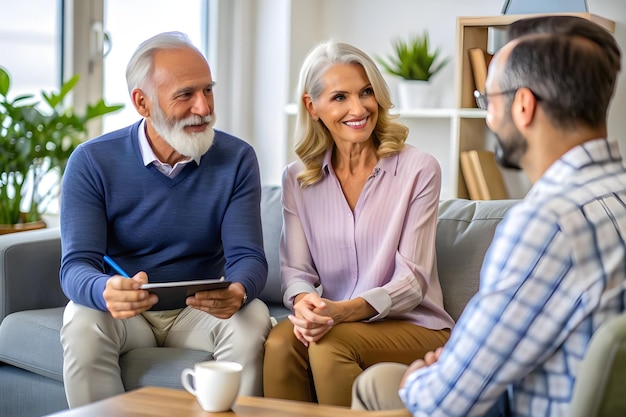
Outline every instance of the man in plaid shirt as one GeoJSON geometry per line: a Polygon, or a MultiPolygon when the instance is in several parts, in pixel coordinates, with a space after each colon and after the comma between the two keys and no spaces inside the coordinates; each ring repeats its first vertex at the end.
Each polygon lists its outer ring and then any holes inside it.
{"type": "Polygon", "coordinates": [[[513,25],[514,38],[495,55],[491,63],[485,91],[476,93],[478,106],[487,109],[487,123],[498,139],[497,159],[505,166],[522,168],[534,184],[526,197],[510,210],[498,228],[484,261],[479,291],[469,303],[444,347],[407,367],[399,364],[380,364],[367,370],[354,384],[353,409],[373,409],[407,407],[414,416],[568,416],[576,374],[593,333],[606,319],[624,312],[626,303],[626,174],[617,143],[607,139],[607,112],[620,68],[620,50],[613,37],[603,28],[583,18],[553,16],[526,20],[513,25]]]}

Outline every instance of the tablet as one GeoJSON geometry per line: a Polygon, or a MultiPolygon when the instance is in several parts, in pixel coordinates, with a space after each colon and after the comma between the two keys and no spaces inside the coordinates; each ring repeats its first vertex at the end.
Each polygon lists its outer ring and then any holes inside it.
{"type": "Polygon", "coordinates": [[[157,295],[160,300],[149,310],[168,310],[182,308],[186,307],[185,299],[199,291],[205,291],[226,288],[232,283],[222,277],[218,279],[211,279],[187,281],[152,283],[143,284],[141,288],[157,295]]]}

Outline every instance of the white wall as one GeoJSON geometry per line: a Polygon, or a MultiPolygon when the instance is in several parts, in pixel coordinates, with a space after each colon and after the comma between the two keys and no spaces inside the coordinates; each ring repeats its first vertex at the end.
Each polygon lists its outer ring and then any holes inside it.
{"type": "MultiPolygon", "coordinates": [[[[318,33],[312,34],[297,30],[299,23],[294,23],[293,37],[302,37],[301,44],[305,49],[292,49],[292,53],[296,61],[301,62],[308,50],[316,43],[329,38],[353,44],[372,56],[385,56],[392,51],[392,42],[397,37],[402,37],[428,30],[431,44],[441,48],[443,56],[454,56],[456,40],[456,16],[490,15],[499,14],[502,6],[502,0],[483,0],[479,1],[445,0],[430,1],[422,0],[385,0],[383,4],[380,0],[323,0],[314,3],[319,3],[324,15],[320,20],[318,33]]],[[[454,61],[433,78],[433,83],[442,96],[440,102],[443,107],[452,107],[454,98],[454,61]]],[[[396,79],[390,76],[386,78],[394,95],[395,93],[396,79]]],[[[293,7],[312,7],[306,2],[295,0],[293,7]]]]}
{"type": "MultiPolygon", "coordinates": [[[[263,182],[277,184],[284,165],[293,158],[291,138],[294,118],[286,116],[283,110],[286,104],[292,101],[300,65],[307,52],[317,43],[330,38],[354,44],[373,56],[383,56],[391,52],[393,38],[428,30],[432,45],[441,47],[443,55],[454,57],[456,40],[456,17],[461,16],[488,16],[500,14],[504,0],[315,0],[262,0],[255,3],[258,15],[248,40],[241,45],[248,50],[256,50],[254,63],[249,74],[253,80],[248,97],[253,104],[251,128],[244,130],[248,140],[255,145],[259,157],[263,182]]],[[[615,36],[626,54],[626,2],[619,0],[587,0],[590,12],[612,19],[616,22],[615,36]]],[[[609,133],[621,140],[622,148],[626,151],[626,71],[621,76],[609,119],[609,133]]],[[[455,98],[454,71],[454,60],[432,80],[440,98],[440,106],[453,107],[455,98]]],[[[449,135],[447,121],[430,120],[417,126],[411,125],[412,135],[420,134],[445,148],[449,135]]],[[[386,77],[394,96],[396,89],[396,78],[386,77]]],[[[242,130],[235,120],[229,125],[220,128],[242,130]]],[[[221,0],[247,3],[254,0],[221,0]]],[[[435,148],[435,157],[440,150],[435,148]]]]}

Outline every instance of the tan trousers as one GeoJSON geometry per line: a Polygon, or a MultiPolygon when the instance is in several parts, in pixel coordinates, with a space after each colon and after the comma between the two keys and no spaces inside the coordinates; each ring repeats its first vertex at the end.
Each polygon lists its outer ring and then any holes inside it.
{"type": "Polygon", "coordinates": [[[315,402],[332,405],[350,406],[352,385],[357,376],[365,369],[379,362],[397,362],[406,364],[423,357],[425,353],[444,345],[449,338],[450,330],[430,330],[402,320],[388,320],[370,323],[359,322],[338,324],[317,343],[311,343],[307,349],[293,334],[293,325],[288,320],[284,320],[271,330],[265,345],[264,378],[264,392],[266,397],[315,402]]]}
{"type": "Polygon", "coordinates": [[[402,378],[408,368],[407,365],[395,363],[379,363],[365,370],[355,381],[353,385],[351,408],[355,410],[380,410],[403,409],[405,406],[398,394],[399,389],[402,378]]]}
{"type": "Polygon", "coordinates": [[[116,320],[108,313],[69,302],[65,309],[61,337],[64,353],[63,375],[68,404],[72,408],[119,394],[124,392],[118,356],[135,348],[156,346],[187,348],[211,352],[216,360],[235,361],[243,365],[240,395],[262,396],[262,375],[264,342],[271,328],[269,313],[267,307],[262,301],[255,299],[228,320],[218,319],[204,312],[189,307],[173,312],[149,312],[124,320],[116,320]]]}
{"type": "MultiPolygon", "coordinates": [[[[364,410],[371,411],[386,410],[405,409],[405,406],[398,394],[400,385],[402,378],[407,370],[408,366],[396,363],[379,363],[365,370],[355,381],[353,385],[352,400],[351,408],[354,410],[364,410]]],[[[509,405],[508,391],[505,391],[483,417],[510,417],[511,413],[509,405]]]]}

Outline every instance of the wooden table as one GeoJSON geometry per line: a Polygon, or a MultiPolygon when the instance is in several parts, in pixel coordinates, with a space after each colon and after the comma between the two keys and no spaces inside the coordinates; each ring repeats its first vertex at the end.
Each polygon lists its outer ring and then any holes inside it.
{"type": "Polygon", "coordinates": [[[145,387],[91,404],[53,414],[56,417],[202,417],[214,416],[225,417],[231,416],[264,417],[337,417],[365,415],[375,417],[410,417],[409,410],[379,411],[367,412],[351,410],[344,407],[325,406],[311,403],[242,396],[238,398],[231,411],[218,413],[211,413],[203,411],[194,396],[185,391],[158,387],[145,387]]]}

